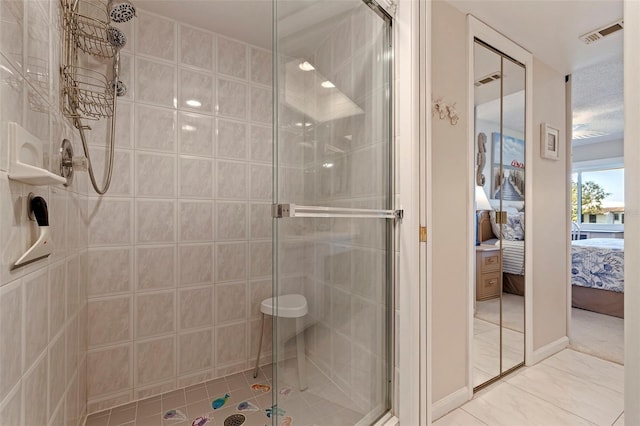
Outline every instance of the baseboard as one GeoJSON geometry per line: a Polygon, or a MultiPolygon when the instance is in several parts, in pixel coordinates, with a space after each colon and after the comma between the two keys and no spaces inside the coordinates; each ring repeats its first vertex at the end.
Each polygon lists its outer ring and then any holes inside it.
{"type": "Polygon", "coordinates": [[[536,364],[564,349],[569,346],[569,339],[567,336],[563,336],[563,337],[544,346],[537,350],[533,351],[531,359],[526,360],[526,365],[531,366],[536,364]]]}
{"type": "Polygon", "coordinates": [[[466,386],[433,403],[432,408],[432,414],[433,422],[461,406],[469,400],[469,388],[466,386]]]}

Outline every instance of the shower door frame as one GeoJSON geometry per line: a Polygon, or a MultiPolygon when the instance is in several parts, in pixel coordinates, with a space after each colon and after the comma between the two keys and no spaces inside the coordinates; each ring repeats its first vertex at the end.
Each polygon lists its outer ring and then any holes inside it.
{"type": "MultiPolygon", "coordinates": [[[[277,4],[279,0],[272,0],[273,27],[272,36],[272,109],[273,113],[272,122],[272,184],[273,188],[272,217],[272,295],[278,295],[278,221],[284,218],[306,217],[319,218],[385,219],[386,284],[383,290],[385,301],[385,328],[384,332],[385,348],[384,384],[382,389],[386,388],[384,401],[385,409],[383,413],[372,418],[371,413],[362,418],[356,425],[375,424],[394,424],[394,394],[396,387],[394,370],[396,366],[395,350],[397,343],[395,314],[396,304],[395,296],[396,278],[396,243],[398,228],[403,218],[403,210],[394,208],[396,197],[396,175],[395,112],[395,71],[396,62],[394,57],[396,38],[396,30],[393,17],[374,0],[360,0],[385,22],[386,42],[386,59],[388,92],[386,98],[388,125],[386,137],[388,141],[388,169],[386,209],[379,210],[323,207],[319,206],[305,206],[279,202],[279,169],[278,146],[279,124],[279,49],[277,25],[277,4]]],[[[278,361],[277,322],[274,318],[272,325],[272,358],[275,366],[278,361]]],[[[274,372],[272,380],[272,405],[277,405],[278,391],[277,376],[274,372]]],[[[278,418],[277,414],[273,418],[274,425],[278,418]]],[[[277,299],[273,310],[277,311],[277,299]]]]}

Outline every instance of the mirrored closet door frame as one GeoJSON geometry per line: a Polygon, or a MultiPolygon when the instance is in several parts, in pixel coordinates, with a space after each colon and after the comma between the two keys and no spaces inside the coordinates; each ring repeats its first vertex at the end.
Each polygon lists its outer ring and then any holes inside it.
{"type": "MultiPolygon", "coordinates": [[[[474,97],[474,48],[476,40],[522,64],[525,68],[525,139],[526,143],[525,156],[525,227],[525,265],[525,316],[524,321],[525,329],[524,362],[530,361],[533,349],[532,312],[533,301],[531,284],[533,273],[531,257],[533,237],[532,203],[531,190],[533,184],[532,177],[532,163],[534,147],[533,130],[533,78],[533,56],[515,43],[471,15],[468,15],[468,77],[469,91],[468,114],[469,119],[468,134],[468,163],[469,177],[468,194],[470,213],[473,208],[475,200],[476,172],[476,161],[475,148],[476,144],[474,118],[475,114],[474,97]]],[[[468,250],[468,321],[468,382],[469,398],[474,393],[474,322],[476,237],[475,232],[469,232],[468,250]]],[[[479,386],[481,387],[496,380],[512,371],[514,367],[503,372],[501,367],[499,375],[479,386]]],[[[475,213],[468,216],[468,229],[473,230],[476,226],[476,217],[475,213]]]]}

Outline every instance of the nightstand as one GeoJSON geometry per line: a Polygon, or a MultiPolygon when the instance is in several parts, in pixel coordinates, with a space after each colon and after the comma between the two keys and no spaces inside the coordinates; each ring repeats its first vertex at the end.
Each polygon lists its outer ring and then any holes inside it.
{"type": "Polygon", "coordinates": [[[476,247],[476,301],[492,299],[500,296],[501,282],[502,277],[501,270],[501,265],[502,257],[500,248],[492,245],[480,245],[476,247]]]}

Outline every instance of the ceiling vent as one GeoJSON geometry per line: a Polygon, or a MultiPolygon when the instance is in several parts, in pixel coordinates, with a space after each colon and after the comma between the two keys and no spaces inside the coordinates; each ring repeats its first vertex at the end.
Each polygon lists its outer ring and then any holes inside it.
{"type": "Polygon", "coordinates": [[[477,87],[490,83],[494,81],[500,80],[501,76],[499,71],[498,71],[491,73],[475,81],[474,84],[477,87]]]}
{"type": "Polygon", "coordinates": [[[610,35],[623,29],[623,23],[625,22],[621,19],[606,26],[583,35],[579,37],[584,43],[589,44],[596,42],[605,37],[610,35]]]}

